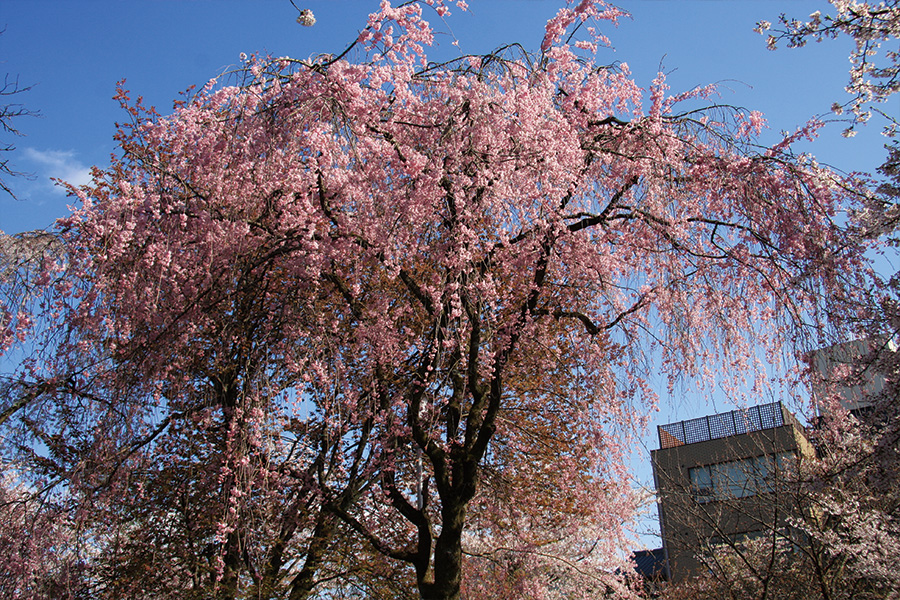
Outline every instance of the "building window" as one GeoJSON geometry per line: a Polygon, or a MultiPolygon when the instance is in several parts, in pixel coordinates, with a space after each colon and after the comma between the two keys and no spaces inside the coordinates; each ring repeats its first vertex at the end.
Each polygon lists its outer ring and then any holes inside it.
{"type": "Polygon", "coordinates": [[[796,459],[792,451],[731,461],[705,466],[690,468],[689,473],[692,491],[696,500],[701,503],[713,501],[745,497],[772,490],[773,484],[784,476],[796,459]]]}

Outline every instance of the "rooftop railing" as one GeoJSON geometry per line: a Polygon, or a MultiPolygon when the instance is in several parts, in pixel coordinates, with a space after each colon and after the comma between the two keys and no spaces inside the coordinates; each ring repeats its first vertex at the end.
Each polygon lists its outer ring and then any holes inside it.
{"type": "Polygon", "coordinates": [[[775,428],[788,424],[800,425],[793,415],[783,407],[781,401],[693,419],[658,426],[660,449],[670,448],[705,441],[724,438],[745,433],[775,428]]]}

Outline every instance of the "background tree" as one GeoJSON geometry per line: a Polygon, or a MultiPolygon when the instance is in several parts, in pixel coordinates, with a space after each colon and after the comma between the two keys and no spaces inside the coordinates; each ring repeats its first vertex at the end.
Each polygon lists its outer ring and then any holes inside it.
{"type": "MultiPolygon", "coordinates": [[[[22,136],[18,123],[22,117],[33,116],[39,116],[37,112],[28,109],[22,104],[15,101],[22,93],[26,92],[32,87],[20,85],[18,78],[11,78],[9,74],[5,74],[3,83],[0,88],[0,131],[5,139],[0,143],[0,190],[15,199],[16,195],[10,186],[9,178],[24,175],[14,169],[10,163],[9,153],[15,150],[15,144],[8,139],[22,136]]],[[[0,30],[0,36],[6,30],[0,30]]]]}
{"type": "Polygon", "coordinates": [[[900,4],[895,0],[876,3],[849,0],[829,0],[836,13],[822,16],[821,11],[815,11],[806,22],[784,14],[779,17],[779,25],[773,29],[769,21],[760,21],[757,26],[759,32],[769,32],[768,43],[770,49],[775,49],[780,41],[785,41],[789,48],[803,47],[810,40],[821,41],[848,35],[856,45],[850,55],[850,79],[846,89],[852,99],[846,103],[835,102],[833,109],[839,115],[848,107],[854,122],[843,134],[849,136],[854,134],[854,126],[869,120],[874,110],[886,120],[885,134],[892,138],[897,133],[900,122],[895,114],[881,110],[880,105],[889,100],[892,95],[900,90],[900,56],[894,49],[882,50],[882,44],[900,38],[900,4]]]}
{"type": "MultiPolygon", "coordinates": [[[[54,234],[43,231],[35,231],[12,235],[7,235],[0,231],[0,354],[8,352],[11,348],[23,342],[31,324],[30,315],[36,311],[32,303],[41,290],[38,279],[46,261],[54,260],[62,250],[61,245],[54,234]]],[[[0,423],[6,420],[11,414],[8,409],[0,413],[0,423]]]]}
{"type": "MultiPolygon", "coordinates": [[[[0,131],[6,136],[17,137],[23,135],[18,127],[18,120],[24,116],[35,116],[39,113],[30,110],[21,104],[10,100],[22,93],[27,92],[31,87],[20,85],[18,79],[13,79],[7,74],[4,78],[4,82],[0,88],[0,101],[7,102],[0,107],[0,131]]],[[[16,147],[13,142],[4,140],[0,146],[0,162],[0,189],[14,198],[17,198],[11,187],[8,178],[25,175],[23,173],[16,171],[10,163],[10,159],[6,153],[14,151],[16,147]]]]}
{"type": "Polygon", "coordinates": [[[869,462],[870,450],[864,450],[871,442],[868,436],[853,435],[845,430],[841,445],[818,457],[806,457],[790,472],[773,481],[770,490],[753,498],[750,511],[745,498],[721,499],[714,506],[698,505],[695,513],[698,529],[715,532],[701,546],[700,559],[705,568],[695,576],[670,586],[664,594],[665,598],[735,599],[748,597],[773,600],[808,599],[826,600],[859,599],[883,600],[897,598],[900,585],[892,567],[900,549],[900,536],[893,518],[896,508],[868,476],[860,471],[860,466],[869,462]],[[750,535],[730,535],[719,519],[720,510],[752,523],[750,535]],[[863,452],[854,461],[846,448],[853,445],[863,452]]]}
{"type": "MultiPolygon", "coordinates": [[[[836,600],[853,598],[879,600],[896,597],[898,587],[891,568],[897,547],[896,532],[884,528],[886,524],[870,501],[875,498],[865,478],[850,477],[849,431],[844,431],[837,446],[834,439],[819,447],[820,455],[810,452],[792,456],[783,454],[777,457],[761,442],[758,459],[744,462],[746,471],[737,475],[732,466],[714,473],[713,492],[699,500],[698,489],[685,485],[674,492],[683,496],[678,512],[672,512],[686,538],[681,542],[695,548],[699,569],[665,589],[664,598],[789,600],[796,599],[836,600]]],[[[865,438],[853,436],[858,444],[865,438]]]]}
{"type": "MultiPolygon", "coordinates": [[[[654,402],[647,357],[656,353],[670,381],[724,367],[726,386],[766,375],[745,368],[760,344],[774,355],[804,332],[810,315],[856,270],[859,253],[830,220],[847,197],[834,175],[788,153],[792,141],[813,131],[813,124],[761,154],[754,152],[762,116],[727,107],[696,108],[713,90],[668,96],[662,75],[645,95],[625,71],[598,66],[593,55],[603,38],[588,21],[614,22],[621,10],[588,0],[563,9],[548,23],[540,54],[506,51],[434,65],[425,56],[433,37],[419,3],[380,7],[355,43],[359,62],[333,56],[251,62],[236,85],[210,84],[163,118],[120,95],[132,119],[120,132],[121,156],[76,193],[82,207],[58,225],[67,252],[44,270],[47,299],[32,322],[47,328],[38,357],[22,371],[21,394],[10,399],[10,423],[32,437],[5,450],[26,455],[37,438],[47,450],[32,455],[35,476],[63,483],[78,505],[82,527],[97,534],[102,594],[301,598],[316,590],[352,588],[362,565],[328,551],[362,546],[401,567],[422,599],[459,599],[466,574],[508,541],[521,556],[588,557],[590,548],[571,546],[574,516],[592,516],[595,541],[617,540],[630,512],[623,462],[628,440],[654,402]]],[[[532,561],[521,572],[533,590],[546,570],[532,561]]]]}
{"type": "Polygon", "coordinates": [[[90,552],[80,540],[75,524],[69,519],[64,497],[54,494],[43,494],[14,479],[15,470],[4,464],[3,475],[0,481],[0,545],[4,550],[4,565],[0,573],[0,591],[7,596],[26,600],[52,598],[67,600],[81,597],[90,592],[92,580],[92,568],[90,552]]]}

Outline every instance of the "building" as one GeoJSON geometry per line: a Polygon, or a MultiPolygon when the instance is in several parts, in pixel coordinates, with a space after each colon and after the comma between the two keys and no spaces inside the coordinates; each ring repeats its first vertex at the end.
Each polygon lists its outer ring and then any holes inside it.
{"type": "Polygon", "coordinates": [[[644,592],[648,597],[653,598],[658,596],[660,591],[667,581],[668,571],[665,558],[664,548],[635,550],[630,558],[634,571],[640,578],[644,592]]]}
{"type": "Polygon", "coordinates": [[[704,560],[716,560],[717,548],[740,544],[759,536],[778,535],[790,540],[789,515],[797,508],[791,505],[793,495],[781,493],[784,486],[790,485],[797,462],[802,456],[812,456],[814,451],[797,419],[779,402],[663,425],[658,428],[660,449],[651,452],[663,543],[669,580],[676,581],[704,571],[704,560]]]}
{"type": "Polygon", "coordinates": [[[810,352],[807,357],[812,370],[811,385],[812,398],[819,416],[827,416],[831,407],[829,400],[834,398],[842,409],[859,418],[863,418],[872,407],[872,398],[882,393],[885,387],[885,378],[877,369],[874,363],[880,353],[896,351],[896,347],[892,340],[877,337],[850,341],[836,344],[810,352]]]}

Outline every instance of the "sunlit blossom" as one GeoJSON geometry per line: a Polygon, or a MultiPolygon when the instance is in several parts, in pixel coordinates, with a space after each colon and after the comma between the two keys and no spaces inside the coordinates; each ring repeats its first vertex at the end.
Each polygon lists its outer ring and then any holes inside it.
{"type": "Polygon", "coordinates": [[[305,10],[301,10],[296,20],[301,26],[310,27],[316,24],[316,19],[312,11],[308,9],[303,9],[305,10]]]}

